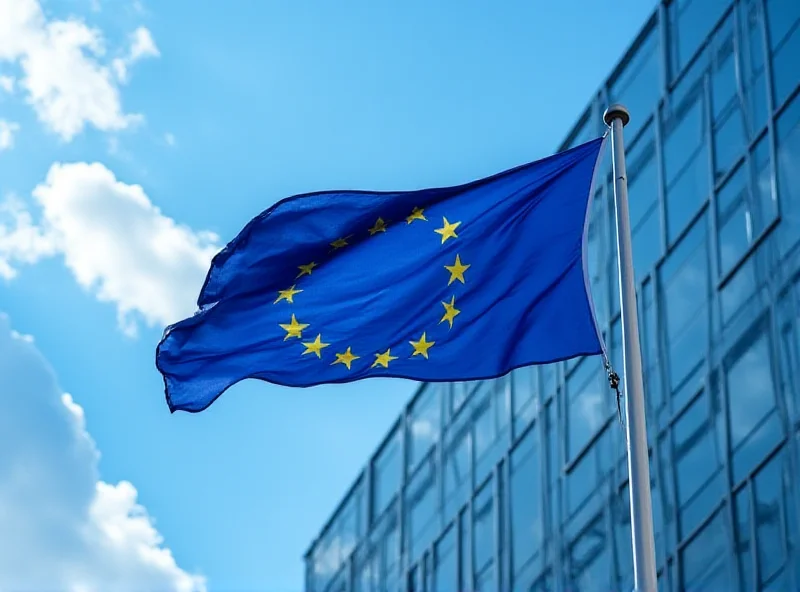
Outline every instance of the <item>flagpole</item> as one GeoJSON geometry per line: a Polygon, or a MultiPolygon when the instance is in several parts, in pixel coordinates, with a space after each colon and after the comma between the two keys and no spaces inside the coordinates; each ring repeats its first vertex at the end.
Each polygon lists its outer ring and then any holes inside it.
{"type": "Polygon", "coordinates": [[[619,104],[612,104],[604,113],[604,121],[611,129],[619,279],[623,346],[623,381],[625,392],[626,426],[634,581],[634,592],[657,592],[657,582],[647,437],[643,389],[643,375],[638,326],[637,308],[631,247],[631,239],[623,133],[623,128],[629,121],[630,115],[627,109],[619,104]]]}

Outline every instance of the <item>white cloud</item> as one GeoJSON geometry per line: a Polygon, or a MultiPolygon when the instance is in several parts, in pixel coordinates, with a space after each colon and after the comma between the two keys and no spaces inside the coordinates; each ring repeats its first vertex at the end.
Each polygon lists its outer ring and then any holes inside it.
{"type": "Polygon", "coordinates": [[[0,151],[8,149],[13,146],[14,139],[14,135],[19,129],[19,125],[16,123],[7,121],[3,119],[0,119],[0,151]]]}
{"type": "Polygon", "coordinates": [[[121,328],[129,334],[135,333],[137,317],[149,325],[164,325],[193,314],[196,299],[213,255],[218,249],[216,236],[208,232],[196,232],[164,215],[151,202],[141,186],[122,183],[102,163],[53,164],[45,181],[33,190],[34,199],[41,208],[41,221],[35,226],[27,212],[12,208],[11,224],[4,230],[0,218],[0,274],[5,267],[5,276],[14,275],[14,263],[31,263],[45,256],[60,253],[79,284],[96,295],[99,300],[116,304],[121,328]]]}
{"type": "Polygon", "coordinates": [[[134,62],[146,57],[159,57],[160,53],[155,43],[149,30],[144,27],[139,27],[133,32],[130,53],[130,61],[134,62]]]}
{"type": "Polygon", "coordinates": [[[10,76],[4,75],[0,75],[0,90],[10,94],[14,92],[15,84],[15,78],[10,76]]]}
{"type": "Polygon", "coordinates": [[[115,485],[99,481],[97,463],[99,454],[86,429],[83,409],[67,394],[61,393],[51,368],[29,339],[21,338],[10,329],[7,316],[0,314],[0,447],[4,452],[0,459],[0,532],[14,535],[0,537],[0,589],[17,591],[52,590],[99,592],[151,590],[185,592],[206,590],[204,578],[190,574],[179,567],[147,512],[137,501],[137,491],[131,483],[123,481],[115,485]]]}
{"type": "MultiPolygon", "coordinates": [[[[119,91],[109,68],[102,61],[106,53],[105,41],[101,32],[78,19],[48,20],[37,0],[0,0],[0,61],[19,62],[23,75],[19,83],[42,124],[68,142],[89,124],[104,132],[125,129],[142,120],[140,115],[123,113],[119,91]]],[[[138,47],[140,52],[155,48],[149,33],[135,33],[132,47],[138,47]],[[135,41],[142,36],[146,41],[135,41]]]]}
{"type": "Polygon", "coordinates": [[[155,43],[149,30],[144,27],[139,27],[130,35],[130,46],[127,55],[121,58],[114,59],[112,63],[117,78],[122,82],[127,82],[128,78],[128,68],[141,59],[151,57],[159,57],[160,53],[155,43]]]}
{"type": "Polygon", "coordinates": [[[164,134],[164,139],[168,146],[174,146],[176,143],[176,138],[173,133],[168,132],[164,134]]]}
{"type": "Polygon", "coordinates": [[[46,235],[34,222],[30,214],[24,207],[23,202],[11,194],[0,205],[0,278],[11,279],[17,274],[11,263],[34,263],[43,257],[49,256],[56,253],[56,247],[51,237],[46,235]]]}

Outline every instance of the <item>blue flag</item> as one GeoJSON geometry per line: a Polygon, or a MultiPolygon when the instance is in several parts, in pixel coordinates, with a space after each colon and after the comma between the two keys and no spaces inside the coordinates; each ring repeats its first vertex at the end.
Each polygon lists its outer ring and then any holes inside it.
{"type": "Polygon", "coordinates": [[[332,191],[289,197],[257,216],[215,257],[198,300],[200,309],[194,316],[168,327],[157,349],[156,364],[163,375],[169,410],[202,411],[230,386],[248,377],[277,384],[300,387],[353,381],[371,377],[400,377],[423,381],[458,381],[494,378],[518,367],[601,353],[603,346],[595,323],[585,270],[585,234],[594,173],[604,141],[597,139],[572,149],[462,186],[403,192],[332,191]]]}

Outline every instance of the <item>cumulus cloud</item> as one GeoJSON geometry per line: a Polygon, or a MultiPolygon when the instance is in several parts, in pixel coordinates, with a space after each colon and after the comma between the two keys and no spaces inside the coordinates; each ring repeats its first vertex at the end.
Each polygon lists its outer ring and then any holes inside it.
{"type": "Polygon", "coordinates": [[[14,139],[14,135],[19,129],[19,124],[2,119],[0,119],[0,151],[8,149],[13,146],[14,139]]]}
{"type": "Polygon", "coordinates": [[[116,75],[120,82],[127,82],[128,78],[128,70],[131,65],[144,58],[153,57],[159,57],[160,53],[155,43],[149,30],[144,27],[139,27],[130,35],[130,46],[127,54],[123,57],[113,60],[112,65],[116,75]]]}
{"type": "MultiPolygon", "coordinates": [[[[118,87],[109,67],[105,65],[106,43],[100,31],[75,18],[61,20],[47,19],[38,0],[0,0],[0,61],[18,62],[23,72],[19,84],[42,124],[68,142],[89,124],[103,131],[122,130],[141,120],[141,115],[127,114],[123,111],[118,87]]],[[[158,52],[147,29],[138,29],[134,34],[129,57],[136,51],[137,59],[158,52]]]]}
{"type": "Polygon", "coordinates": [[[15,78],[5,75],[0,75],[0,90],[10,94],[14,92],[15,84],[15,78]]]}
{"type": "Polygon", "coordinates": [[[7,207],[11,213],[4,227],[0,217],[0,274],[11,277],[20,263],[32,263],[46,256],[57,254],[63,255],[65,264],[82,287],[94,293],[99,300],[116,304],[120,327],[129,334],[135,334],[138,318],[151,326],[168,324],[194,313],[196,299],[213,255],[218,250],[216,234],[206,232],[196,232],[165,215],[152,203],[141,186],[122,183],[102,163],[53,164],[44,182],[34,189],[33,198],[41,210],[41,221],[34,223],[29,212],[13,205],[7,207]]]}
{"type": "Polygon", "coordinates": [[[0,205],[0,278],[11,279],[16,276],[17,270],[12,266],[12,262],[31,264],[44,257],[53,255],[56,251],[55,245],[50,236],[46,235],[34,222],[31,215],[25,208],[23,202],[13,195],[9,195],[0,205]]]}
{"type": "Polygon", "coordinates": [[[188,592],[203,592],[206,588],[204,578],[188,573],[179,567],[147,512],[137,501],[137,491],[131,483],[123,481],[115,485],[99,481],[97,463],[99,454],[86,429],[83,409],[69,395],[61,392],[51,368],[30,339],[12,331],[7,317],[0,313],[0,446],[4,452],[0,457],[0,531],[7,535],[0,538],[0,589],[20,591],[55,590],[91,592],[141,590],[188,592]]]}

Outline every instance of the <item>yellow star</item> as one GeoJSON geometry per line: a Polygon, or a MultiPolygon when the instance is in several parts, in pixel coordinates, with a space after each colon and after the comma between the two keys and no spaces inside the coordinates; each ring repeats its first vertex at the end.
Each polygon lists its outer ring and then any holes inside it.
{"type": "Polygon", "coordinates": [[[379,365],[385,368],[388,368],[389,362],[398,358],[390,355],[390,348],[385,353],[379,354],[375,354],[376,359],[371,368],[374,368],[379,365]]]}
{"type": "Polygon", "coordinates": [[[451,329],[453,325],[453,320],[461,311],[455,308],[455,296],[453,296],[450,303],[442,302],[446,312],[440,321],[441,323],[447,320],[451,329]]]}
{"type": "Polygon", "coordinates": [[[423,209],[418,207],[414,207],[410,215],[406,219],[408,224],[411,224],[414,220],[418,220],[427,221],[423,214],[423,209]]]}
{"type": "Polygon", "coordinates": [[[296,279],[301,277],[304,275],[311,275],[312,271],[317,265],[314,261],[310,263],[305,265],[301,265],[297,268],[300,269],[300,273],[296,277],[296,279]]]}
{"type": "Polygon", "coordinates": [[[444,266],[451,274],[450,278],[448,282],[448,287],[454,280],[459,280],[463,285],[465,282],[464,273],[471,265],[469,264],[463,265],[460,260],[460,256],[457,254],[455,262],[452,266],[444,266]]]}
{"type": "Polygon", "coordinates": [[[424,331],[419,341],[411,341],[409,342],[414,349],[412,356],[421,355],[426,359],[428,359],[428,350],[436,343],[426,341],[426,334],[424,331]]]}
{"type": "Polygon", "coordinates": [[[447,219],[443,217],[443,227],[439,229],[435,229],[434,231],[442,236],[442,243],[443,245],[448,238],[457,238],[458,235],[456,234],[455,230],[462,222],[449,223],[447,219]]]}
{"type": "Polygon", "coordinates": [[[308,324],[303,324],[298,322],[294,314],[292,314],[291,323],[287,324],[279,324],[280,327],[287,331],[287,335],[285,336],[284,341],[288,340],[289,338],[293,337],[302,338],[302,331],[310,325],[308,324]]]}
{"type": "Polygon", "coordinates": [[[378,218],[375,224],[372,228],[368,229],[370,235],[374,235],[380,232],[386,232],[387,227],[386,224],[382,218],[378,218]]]}
{"type": "Polygon", "coordinates": [[[329,244],[336,250],[342,248],[348,245],[348,239],[353,235],[349,235],[349,236],[342,238],[340,238],[336,240],[329,244]]]}
{"type": "Polygon", "coordinates": [[[286,290],[282,290],[278,292],[278,297],[274,303],[278,303],[282,300],[285,300],[290,303],[293,303],[293,297],[304,290],[296,290],[294,284],[292,287],[286,290]]]}
{"type": "Polygon", "coordinates": [[[321,359],[321,350],[324,348],[329,346],[330,344],[325,343],[321,342],[321,336],[319,333],[316,338],[313,342],[305,342],[302,344],[306,348],[302,355],[312,353],[316,354],[321,359]]]}
{"type": "Polygon", "coordinates": [[[361,357],[354,355],[351,351],[351,347],[348,347],[345,353],[339,354],[340,353],[335,354],[336,359],[331,365],[339,364],[340,363],[345,365],[348,370],[352,369],[351,368],[351,363],[355,360],[361,357]]]}

